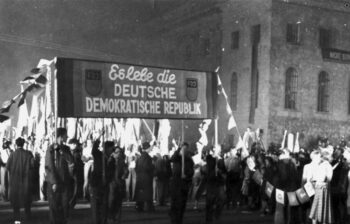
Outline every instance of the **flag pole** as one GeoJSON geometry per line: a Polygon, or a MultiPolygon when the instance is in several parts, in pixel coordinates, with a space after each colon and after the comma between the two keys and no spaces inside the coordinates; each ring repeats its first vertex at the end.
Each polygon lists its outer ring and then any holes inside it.
{"type": "Polygon", "coordinates": [[[218,116],[216,116],[214,122],[215,131],[214,138],[214,145],[215,147],[218,146],[218,116]]]}
{"type": "Polygon", "coordinates": [[[102,145],[103,149],[102,153],[103,152],[102,160],[103,170],[102,168],[103,174],[103,184],[107,183],[106,182],[106,175],[105,158],[106,154],[104,144],[105,146],[104,142],[105,140],[104,133],[105,135],[104,130],[105,126],[104,119],[103,117],[102,122],[102,145]]]}
{"type": "Polygon", "coordinates": [[[184,120],[181,120],[181,129],[182,133],[181,134],[182,141],[184,144],[185,140],[185,129],[184,120]]]}
{"type": "Polygon", "coordinates": [[[57,91],[58,93],[57,84],[57,67],[54,71],[54,102],[55,106],[54,108],[55,112],[54,110],[55,118],[55,141],[57,140],[57,136],[58,120],[58,100],[57,91]]]}

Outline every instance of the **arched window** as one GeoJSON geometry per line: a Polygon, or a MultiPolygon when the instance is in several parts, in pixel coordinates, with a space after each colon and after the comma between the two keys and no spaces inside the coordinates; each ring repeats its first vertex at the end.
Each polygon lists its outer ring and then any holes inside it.
{"type": "Polygon", "coordinates": [[[298,76],[297,71],[293,68],[288,68],[286,72],[285,94],[285,108],[287,109],[291,109],[295,110],[296,108],[297,97],[298,89],[298,76]]]}
{"type": "Polygon", "coordinates": [[[321,112],[328,112],[329,110],[329,104],[330,92],[329,88],[330,82],[329,75],[327,72],[323,71],[322,70],[319,74],[318,81],[318,104],[317,110],[321,112]]]}
{"type": "Polygon", "coordinates": [[[235,72],[232,74],[231,81],[231,89],[230,94],[231,92],[230,98],[230,102],[232,110],[237,110],[237,84],[238,82],[237,75],[235,72]]]}

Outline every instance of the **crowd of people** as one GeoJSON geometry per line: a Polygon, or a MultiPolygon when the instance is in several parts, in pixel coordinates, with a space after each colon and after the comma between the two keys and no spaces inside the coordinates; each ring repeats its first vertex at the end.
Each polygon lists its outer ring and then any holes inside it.
{"type": "Polygon", "coordinates": [[[87,200],[91,204],[93,224],[121,223],[122,205],[123,201],[135,201],[136,212],[154,212],[157,206],[169,206],[170,223],[179,224],[183,223],[187,200],[194,200],[194,209],[205,210],[205,219],[207,223],[219,222],[223,209],[239,209],[260,211],[262,215],[274,215],[274,223],[279,224],[333,223],[337,224],[348,223],[347,203],[350,173],[350,152],[344,140],[332,147],[326,138],[320,138],[317,146],[297,153],[293,153],[277,144],[271,144],[266,150],[259,140],[247,148],[227,148],[210,146],[203,142],[205,131],[200,127],[201,138],[196,144],[196,149],[192,150],[186,142],[179,145],[174,141],[169,152],[160,151],[156,141],[145,142],[123,148],[112,141],[101,142],[101,137],[90,138],[82,144],[76,139],[70,139],[67,143],[67,130],[59,127],[56,132],[56,140],[51,144],[46,139],[38,149],[28,150],[31,139],[16,138],[13,150],[10,141],[4,140],[0,159],[1,199],[12,203],[14,213],[14,220],[21,220],[20,208],[25,207],[25,218],[30,219],[32,200],[49,200],[50,223],[68,223],[69,214],[79,200],[87,200]],[[285,198],[283,203],[276,201],[275,190],[268,192],[269,185],[286,192],[296,191],[307,183],[311,183],[315,194],[306,202],[293,204],[285,198]],[[257,170],[261,175],[263,182],[256,181],[257,170]],[[198,201],[205,199],[205,207],[200,208],[198,201]],[[247,150],[250,154],[244,155],[243,150],[247,150]]]}

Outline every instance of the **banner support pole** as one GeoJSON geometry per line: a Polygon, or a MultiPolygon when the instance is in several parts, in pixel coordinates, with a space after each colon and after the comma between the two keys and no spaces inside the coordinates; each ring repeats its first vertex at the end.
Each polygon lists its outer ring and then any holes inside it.
{"type": "Polygon", "coordinates": [[[59,125],[58,124],[58,107],[57,102],[58,104],[58,99],[57,92],[58,94],[57,81],[57,69],[55,69],[54,72],[54,102],[55,106],[54,108],[55,112],[54,110],[55,118],[55,142],[57,139],[57,129],[59,125]]]}
{"type": "Polygon", "coordinates": [[[216,116],[214,120],[215,135],[214,136],[214,147],[218,146],[218,116],[216,116]]]}

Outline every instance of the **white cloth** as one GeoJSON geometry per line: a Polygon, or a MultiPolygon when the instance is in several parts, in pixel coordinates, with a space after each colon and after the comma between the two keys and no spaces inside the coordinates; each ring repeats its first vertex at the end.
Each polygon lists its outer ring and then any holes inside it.
{"type": "Polygon", "coordinates": [[[312,177],[312,181],[321,182],[330,182],[332,178],[333,173],[333,169],[329,162],[327,161],[323,161],[318,165],[316,170],[313,173],[312,177]]]}

